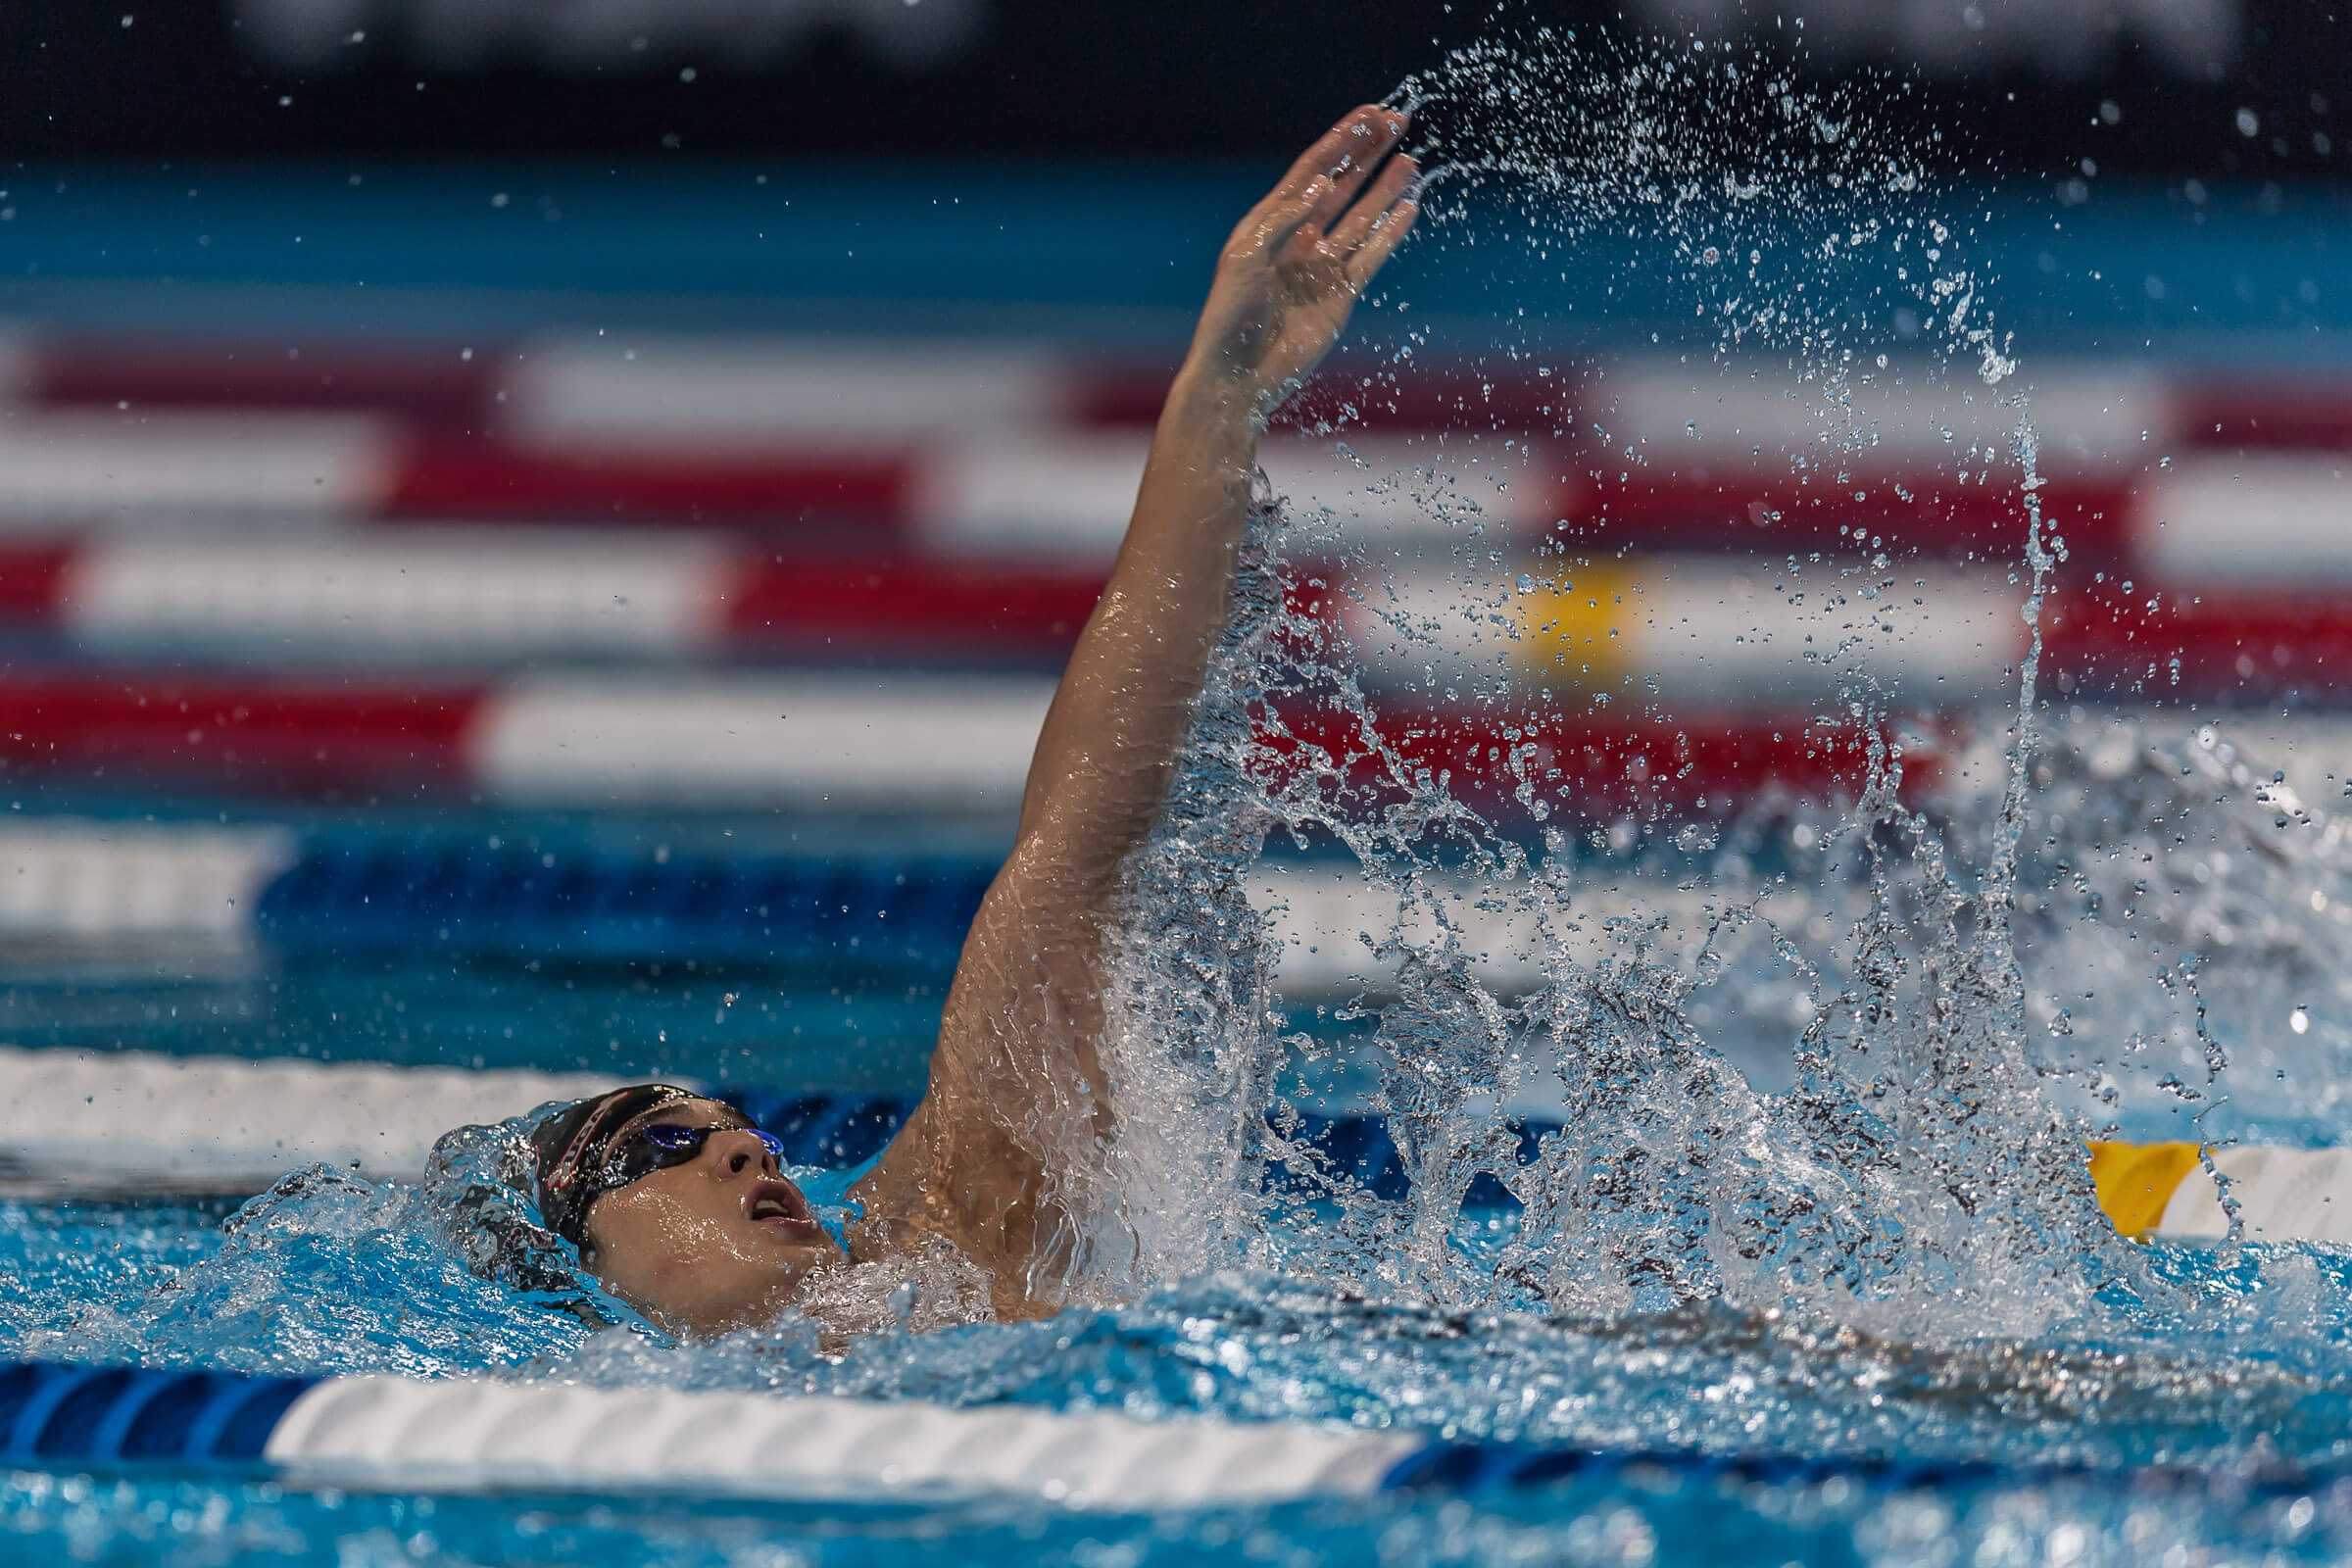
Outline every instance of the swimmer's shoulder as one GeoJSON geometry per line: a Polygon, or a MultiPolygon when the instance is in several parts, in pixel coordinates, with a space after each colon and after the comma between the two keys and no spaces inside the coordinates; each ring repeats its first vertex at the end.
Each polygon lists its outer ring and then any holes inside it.
{"type": "Polygon", "coordinates": [[[1029,1285],[1039,1277],[1036,1194],[1007,1149],[992,1162],[988,1147],[1002,1138],[986,1115],[959,1116],[928,1095],[875,1162],[847,1192],[858,1212],[847,1228],[846,1249],[855,1262],[912,1256],[945,1242],[989,1277],[996,1315],[1008,1319],[1047,1315],[1059,1304],[1035,1298],[1029,1285]]]}

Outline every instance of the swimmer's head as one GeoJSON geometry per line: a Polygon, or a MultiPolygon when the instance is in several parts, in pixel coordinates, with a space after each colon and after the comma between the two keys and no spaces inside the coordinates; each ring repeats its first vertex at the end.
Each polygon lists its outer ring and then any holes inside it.
{"type": "Polygon", "coordinates": [[[792,1301],[810,1273],[844,1255],[778,1163],[778,1146],[733,1108],[667,1084],[626,1087],[577,1103],[548,1119],[534,1134],[540,1205],[549,1228],[577,1246],[583,1264],[611,1291],[666,1328],[688,1334],[713,1334],[768,1322],[792,1301]]]}

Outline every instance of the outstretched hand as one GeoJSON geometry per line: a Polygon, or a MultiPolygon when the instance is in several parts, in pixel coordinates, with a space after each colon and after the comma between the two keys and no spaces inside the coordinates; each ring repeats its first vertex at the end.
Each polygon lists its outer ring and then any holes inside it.
{"type": "Polygon", "coordinates": [[[1392,156],[1408,122],[1402,114],[1367,104],[1343,119],[1298,160],[1281,183],[1240,222],[1225,246],[1191,352],[1195,365],[1246,398],[1250,415],[1262,419],[1304,380],[1342,332],[1359,295],[1405,235],[1416,216],[1417,165],[1401,152],[1392,156]]]}

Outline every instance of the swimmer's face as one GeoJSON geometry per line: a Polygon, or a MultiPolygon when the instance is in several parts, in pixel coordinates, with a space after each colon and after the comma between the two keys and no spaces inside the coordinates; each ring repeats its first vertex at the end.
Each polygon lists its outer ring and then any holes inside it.
{"type": "MultiPolygon", "coordinates": [[[[710,1335],[766,1323],[789,1305],[811,1271],[843,1257],[841,1250],[815,1220],[800,1190],[780,1174],[760,1141],[747,1129],[712,1131],[694,1159],[662,1169],[595,1198],[585,1215],[583,1260],[607,1287],[662,1326],[681,1333],[710,1335]]],[[[695,1100],[664,1106],[623,1132],[613,1148],[646,1124],[707,1127],[732,1119],[732,1113],[713,1102],[695,1100]]]]}

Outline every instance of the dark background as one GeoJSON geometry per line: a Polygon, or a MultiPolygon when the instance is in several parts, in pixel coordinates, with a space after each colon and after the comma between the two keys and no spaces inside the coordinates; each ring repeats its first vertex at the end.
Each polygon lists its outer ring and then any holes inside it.
{"type": "Polygon", "coordinates": [[[2087,157],[2103,172],[2265,178],[2335,173],[2345,166],[2339,122],[2352,103],[2343,26],[2332,0],[1874,0],[1776,8],[1721,0],[1480,5],[1396,0],[20,0],[0,11],[0,158],[180,159],[725,155],[1284,156],[1330,120],[1337,99],[1377,98],[1457,42],[1548,24],[1605,40],[1659,30],[1740,33],[1815,76],[1880,68],[1917,79],[1889,112],[1941,134],[1934,148],[1953,168],[2059,176],[2087,157]]]}

